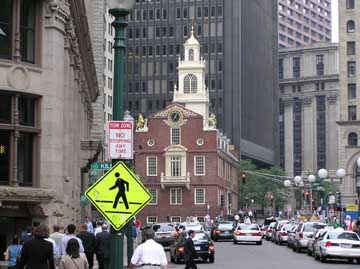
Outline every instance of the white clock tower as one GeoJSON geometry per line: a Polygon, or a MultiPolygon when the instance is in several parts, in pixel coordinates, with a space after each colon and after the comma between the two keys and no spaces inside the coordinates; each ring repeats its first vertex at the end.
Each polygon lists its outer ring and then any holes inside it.
{"type": "Polygon", "coordinates": [[[205,61],[201,55],[200,57],[200,44],[194,36],[194,31],[192,26],[190,38],[185,42],[184,47],[185,53],[184,60],[179,59],[178,71],[179,77],[179,88],[174,90],[174,102],[184,103],[185,107],[203,116],[204,122],[204,128],[208,127],[209,111],[209,95],[205,83],[205,67],[206,69],[205,61]]]}

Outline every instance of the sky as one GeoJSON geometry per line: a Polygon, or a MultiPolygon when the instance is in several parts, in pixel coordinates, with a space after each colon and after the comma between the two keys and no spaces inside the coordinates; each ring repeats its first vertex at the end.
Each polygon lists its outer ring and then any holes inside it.
{"type": "Polygon", "coordinates": [[[339,32],[338,21],[338,0],[332,0],[331,6],[332,8],[332,42],[338,42],[339,37],[338,36],[339,32]]]}

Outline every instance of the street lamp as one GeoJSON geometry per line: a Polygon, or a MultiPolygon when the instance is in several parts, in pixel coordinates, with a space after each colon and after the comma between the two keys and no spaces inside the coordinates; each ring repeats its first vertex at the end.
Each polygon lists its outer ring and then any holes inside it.
{"type": "Polygon", "coordinates": [[[308,177],[308,180],[310,184],[310,199],[309,208],[311,209],[310,211],[312,212],[312,204],[313,198],[312,183],[313,183],[317,180],[316,179],[315,175],[310,174],[308,177]]]}
{"type": "Polygon", "coordinates": [[[325,169],[323,168],[318,171],[318,175],[320,179],[326,179],[328,175],[328,171],[325,169]]]}
{"type": "MultiPolygon", "coordinates": [[[[124,64],[125,50],[126,46],[125,41],[125,28],[128,24],[127,17],[136,0],[105,0],[109,9],[109,13],[116,18],[115,19],[112,24],[115,30],[114,45],[113,44],[114,52],[114,71],[113,78],[114,76],[113,94],[113,120],[118,121],[123,120],[124,115],[123,111],[124,81],[124,75],[125,71],[124,64]]],[[[112,227],[111,231],[110,244],[110,268],[114,268],[119,269],[123,268],[123,232],[117,233],[112,227]]],[[[131,242],[128,238],[128,261],[130,261],[132,253],[132,238],[128,224],[128,237],[130,236],[131,242]]],[[[113,159],[113,166],[120,160],[113,159]]]]}

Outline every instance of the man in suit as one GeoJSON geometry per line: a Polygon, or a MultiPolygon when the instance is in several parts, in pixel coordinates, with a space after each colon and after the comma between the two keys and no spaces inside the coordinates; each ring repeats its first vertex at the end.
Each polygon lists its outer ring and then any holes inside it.
{"type": "Polygon", "coordinates": [[[53,252],[53,244],[43,239],[47,238],[48,231],[47,226],[41,225],[36,227],[35,227],[33,232],[34,238],[29,240],[25,242],[21,250],[21,256],[20,261],[17,265],[17,268],[22,269],[26,266],[26,269],[55,269],[54,259],[53,252]]]}
{"type": "Polygon", "coordinates": [[[102,228],[102,232],[101,232],[96,235],[95,242],[95,250],[97,261],[98,261],[99,269],[109,269],[110,249],[110,235],[107,229],[107,225],[103,223],[102,228]]]}
{"type": "Polygon", "coordinates": [[[184,246],[184,260],[186,264],[185,269],[197,269],[197,267],[194,260],[197,256],[194,246],[194,244],[193,239],[195,235],[195,231],[191,230],[188,233],[189,236],[188,237],[185,241],[184,246]]]}
{"type": "Polygon", "coordinates": [[[93,264],[95,248],[95,237],[93,233],[89,232],[88,233],[88,228],[87,224],[81,224],[80,227],[80,233],[76,236],[79,238],[80,238],[83,244],[85,254],[87,258],[89,266],[89,269],[91,269],[93,268],[93,264]]]}

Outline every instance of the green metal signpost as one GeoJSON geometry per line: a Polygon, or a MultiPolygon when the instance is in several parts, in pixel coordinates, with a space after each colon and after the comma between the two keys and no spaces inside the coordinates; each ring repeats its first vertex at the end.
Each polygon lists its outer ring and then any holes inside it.
{"type": "MultiPolygon", "coordinates": [[[[114,69],[113,114],[113,121],[119,121],[123,120],[124,114],[123,102],[124,88],[124,75],[125,71],[124,66],[124,61],[126,44],[125,43],[125,29],[128,24],[127,20],[127,16],[130,12],[130,10],[118,8],[109,9],[110,14],[114,16],[115,20],[112,24],[115,30],[114,46],[113,46],[115,54],[114,59],[114,69]]],[[[115,229],[111,228],[110,246],[111,250],[110,255],[110,269],[123,269],[123,253],[124,233],[126,228],[118,232],[115,229]]],[[[132,255],[132,238],[130,234],[131,243],[128,238],[128,257],[132,255]]],[[[120,160],[113,159],[111,164],[115,165],[120,160]]],[[[129,233],[127,233],[128,237],[129,237],[129,233]]]]}

